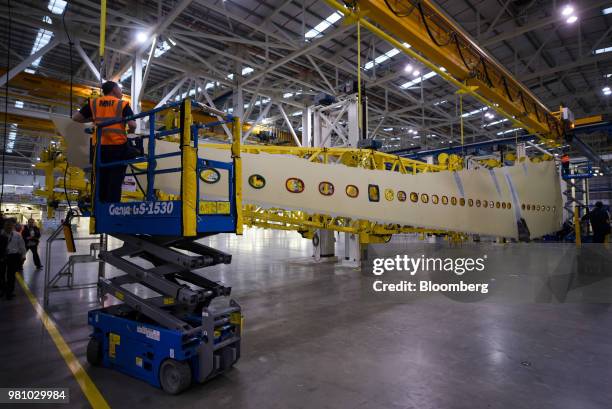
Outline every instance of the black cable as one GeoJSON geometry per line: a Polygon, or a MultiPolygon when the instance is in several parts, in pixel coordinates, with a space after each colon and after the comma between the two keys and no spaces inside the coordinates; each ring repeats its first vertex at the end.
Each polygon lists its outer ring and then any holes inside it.
{"type": "Polygon", "coordinates": [[[2,169],[2,185],[0,193],[0,209],[2,208],[4,191],[5,167],[6,150],[8,135],[8,101],[9,85],[10,59],[12,26],[11,0],[7,0],[8,4],[8,31],[7,54],[6,76],[5,89],[5,106],[4,131],[3,146],[1,167],[2,169]]]}
{"type": "Polygon", "coordinates": [[[401,12],[393,8],[390,4],[388,0],[384,0],[384,1],[386,5],[393,14],[400,18],[407,17],[411,15],[415,8],[415,5],[410,5],[412,6],[409,11],[401,12]]]}
{"type": "Polygon", "coordinates": [[[427,21],[422,5],[420,1],[417,3],[417,7],[419,11],[422,18],[423,23],[430,38],[438,47],[443,47],[449,45],[453,40],[456,36],[455,32],[449,36],[449,40],[445,43],[439,43],[435,37],[434,37],[432,32],[427,21]]]}
{"type": "MultiPolygon", "coordinates": [[[[69,72],[70,84],[69,107],[69,114],[72,119],[73,101],[73,43],[66,25],[65,18],[66,10],[62,15],[62,22],[65,33],[68,39],[69,45],[69,72]]],[[[67,187],[66,182],[68,170],[70,167],[66,156],[65,160],[66,162],[66,167],[64,173],[63,186],[66,200],[70,211],[72,210],[72,205],[67,191],[67,187]]]]}
{"type": "Polygon", "coordinates": [[[514,101],[510,93],[510,91],[505,76],[502,76],[502,83],[504,87],[504,89],[507,95],[511,102],[515,102],[514,101]]]}
{"type": "Polygon", "coordinates": [[[458,52],[462,61],[468,72],[471,72],[475,70],[471,67],[469,65],[465,58],[461,49],[461,46],[459,42],[458,36],[454,32],[452,36],[454,38],[458,52]]]}
{"type": "Polygon", "coordinates": [[[486,62],[482,56],[480,56],[481,64],[482,64],[486,79],[489,87],[495,88],[494,84],[493,84],[488,71],[487,67],[486,62]]]}

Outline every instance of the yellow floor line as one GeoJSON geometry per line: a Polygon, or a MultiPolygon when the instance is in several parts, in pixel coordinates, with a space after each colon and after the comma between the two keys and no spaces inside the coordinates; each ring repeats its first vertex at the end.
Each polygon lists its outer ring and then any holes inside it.
{"type": "Polygon", "coordinates": [[[16,278],[35,310],[38,317],[44,325],[66,363],[89,402],[94,409],[102,409],[110,407],[98,389],[79,362],[61,335],[54,322],[48,315],[44,309],[30,290],[20,273],[16,273],[16,278]]]}

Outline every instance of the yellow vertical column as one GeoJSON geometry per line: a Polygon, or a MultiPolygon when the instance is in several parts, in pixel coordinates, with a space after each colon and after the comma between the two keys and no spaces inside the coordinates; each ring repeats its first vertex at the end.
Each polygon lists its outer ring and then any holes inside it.
{"type": "Polygon", "coordinates": [[[234,168],[235,181],[234,186],[235,197],[234,197],[236,209],[236,234],[241,235],[243,231],[242,192],[242,173],[241,150],[241,135],[240,137],[241,123],[240,118],[234,118],[233,129],[232,147],[231,149],[234,168]]]}
{"type": "Polygon", "coordinates": [[[577,205],[575,208],[574,206],[574,219],[575,239],[576,247],[581,247],[581,221],[579,215],[579,209],[577,205]]]}
{"type": "Polygon", "coordinates": [[[197,150],[193,146],[191,134],[192,117],[191,110],[191,99],[186,99],[183,103],[183,108],[184,113],[183,117],[181,137],[182,161],[181,179],[182,221],[182,230],[183,236],[197,236],[197,173],[197,150]]]}

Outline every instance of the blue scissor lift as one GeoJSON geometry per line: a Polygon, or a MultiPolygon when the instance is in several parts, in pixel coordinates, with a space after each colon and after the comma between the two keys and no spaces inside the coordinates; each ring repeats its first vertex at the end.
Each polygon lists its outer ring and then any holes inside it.
{"type": "MultiPolygon", "coordinates": [[[[96,232],[115,237],[124,243],[120,248],[100,252],[100,259],[126,273],[112,278],[100,278],[98,287],[100,298],[110,294],[121,303],[88,312],[88,322],[94,328],[87,349],[87,359],[92,364],[112,368],[145,381],[172,394],[178,394],[195,382],[203,382],[230,368],[240,358],[240,344],[243,321],[240,306],[233,300],[219,308],[213,299],[230,296],[231,288],[198,275],[194,270],[231,261],[231,255],[196,242],[198,238],[221,233],[242,233],[239,119],[187,99],[124,119],[124,121],[148,117],[149,134],[147,152],[133,159],[102,164],[99,151],[95,153],[94,180],[94,198],[98,197],[99,186],[95,182],[100,173],[110,166],[129,166],[140,185],[146,180],[142,201],[103,203],[94,199],[91,213],[96,232]],[[227,163],[198,158],[198,128],[233,124],[232,161],[227,163]],[[205,172],[216,177],[218,183],[223,183],[220,170],[227,176],[228,201],[200,201],[200,176],[205,172]],[[157,200],[162,196],[155,189],[155,176],[165,173],[180,173],[180,200],[157,200]],[[169,109],[180,109],[180,125],[175,129],[155,130],[155,115],[169,109]],[[155,154],[156,141],[178,134],[179,141],[176,152],[155,154]],[[192,122],[192,108],[215,115],[219,120],[202,125],[192,122]],[[172,157],[180,159],[181,167],[161,169],[157,162],[172,157]],[[142,286],[152,291],[155,296],[144,298],[142,286]]],[[[101,140],[101,129],[118,121],[109,121],[97,127],[97,141],[101,140]]]]}

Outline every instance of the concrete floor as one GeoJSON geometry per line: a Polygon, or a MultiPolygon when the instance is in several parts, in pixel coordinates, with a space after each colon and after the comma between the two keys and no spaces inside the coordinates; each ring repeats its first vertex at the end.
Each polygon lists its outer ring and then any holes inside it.
{"type": "MultiPolygon", "coordinates": [[[[203,242],[234,254],[233,265],[208,268],[205,276],[233,285],[233,296],[241,303],[246,320],[241,359],[233,370],[203,385],[196,385],[179,396],[170,396],[142,382],[107,369],[90,367],[84,358],[89,332],[86,322],[87,309],[96,308],[95,289],[52,294],[50,310],[62,334],[111,407],[122,408],[331,408],[473,409],[486,408],[581,409],[610,408],[612,399],[612,312],[608,303],[597,303],[467,302],[457,302],[444,297],[419,297],[401,302],[381,302],[363,295],[372,277],[366,272],[310,262],[311,244],[294,233],[250,230],[241,238],[225,234],[203,242]]],[[[62,407],[89,407],[88,403],[21,289],[17,289],[17,296],[13,301],[0,300],[0,386],[70,387],[71,403],[62,407]]],[[[42,273],[34,272],[29,258],[23,272],[31,290],[42,299],[42,273]]],[[[420,245],[400,238],[388,247],[377,246],[374,253],[392,255],[420,245]]],[[[90,281],[97,272],[95,263],[80,267],[77,281],[90,281]]],[[[67,259],[60,243],[51,258],[54,272],[67,259]]],[[[608,297],[608,277],[603,277],[585,285],[596,290],[604,283],[608,297]]],[[[80,252],[87,252],[87,244],[79,243],[80,252]]]]}

